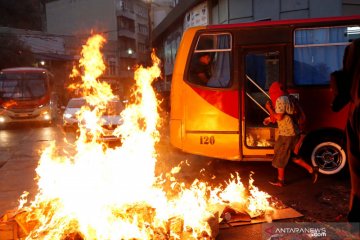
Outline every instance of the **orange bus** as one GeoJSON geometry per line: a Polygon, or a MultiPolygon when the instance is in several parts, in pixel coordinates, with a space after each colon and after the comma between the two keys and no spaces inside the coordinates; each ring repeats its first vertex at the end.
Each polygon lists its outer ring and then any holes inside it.
{"type": "Polygon", "coordinates": [[[0,71],[0,127],[10,123],[23,122],[40,122],[49,124],[55,120],[57,111],[57,105],[55,96],[52,92],[52,81],[53,75],[47,70],[43,68],[31,67],[17,67],[13,68],[7,68],[0,71]]]}
{"type": "Polygon", "coordinates": [[[341,68],[344,50],[351,40],[360,37],[360,15],[356,16],[294,20],[269,21],[194,27],[187,30],[183,36],[177,54],[173,71],[170,101],[171,101],[170,124],[170,140],[172,145],[188,153],[229,160],[271,160],[273,153],[273,147],[277,134],[277,125],[264,126],[263,121],[268,115],[264,106],[268,98],[268,90],[271,83],[275,81],[281,82],[289,92],[298,98],[307,116],[306,135],[301,150],[313,164],[319,166],[320,172],[326,174],[336,174],[346,166],[343,135],[347,114],[347,108],[336,113],[331,110],[332,94],[330,88],[330,73],[341,68]],[[202,67],[198,62],[206,53],[212,57],[209,63],[211,73],[207,82],[200,81],[196,74],[202,67]]]}

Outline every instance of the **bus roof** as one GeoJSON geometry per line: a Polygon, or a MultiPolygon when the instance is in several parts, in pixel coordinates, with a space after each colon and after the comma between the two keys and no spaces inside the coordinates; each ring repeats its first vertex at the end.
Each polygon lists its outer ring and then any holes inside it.
{"type": "Polygon", "coordinates": [[[48,70],[44,68],[34,67],[15,67],[11,68],[6,68],[1,70],[1,72],[22,72],[26,71],[24,72],[35,71],[48,71],[48,70]]]}
{"type": "Polygon", "coordinates": [[[316,18],[296,19],[282,20],[270,21],[272,20],[266,21],[246,22],[242,23],[214,25],[208,25],[207,28],[210,29],[226,29],[244,27],[252,27],[271,26],[275,26],[286,25],[297,24],[299,25],[309,23],[323,23],[331,21],[339,21],[360,20],[360,15],[354,15],[352,16],[342,16],[336,17],[316,18]]]}

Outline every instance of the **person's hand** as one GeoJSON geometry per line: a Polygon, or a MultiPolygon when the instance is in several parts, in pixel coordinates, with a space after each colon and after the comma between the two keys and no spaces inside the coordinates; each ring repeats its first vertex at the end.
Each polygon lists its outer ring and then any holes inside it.
{"type": "Polygon", "coordinates": [[[265,105],[266,109],[269,109],[267,110],[272,109],[272,105],[270,101],[267,101],[265,105]]]}
{"type": "Polygon", "coordinates": [[[266,125],[270,124],[272,122],[270,117],[268,117],[263,120],[263,124],[266,125]]]}

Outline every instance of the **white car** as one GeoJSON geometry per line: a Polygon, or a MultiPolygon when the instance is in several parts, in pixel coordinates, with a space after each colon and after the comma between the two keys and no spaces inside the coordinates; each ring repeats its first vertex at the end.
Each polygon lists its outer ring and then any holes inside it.
{"type": "Polygon", "coordinates": [[[67,130],[72,127],[74,128],[78,127],[78,122],[77,115],[81,108],[82,107],[86,105],[86,100],[83,98],[73,98],[71,99],[70,99],[64,111],[63,116],[63,124],[64,130],[67,130]]]}
{"type": "MultiPolygon", "coordinates": [[[[108,102],[107,106],[102,115],[100,120],[102,129],[100,137],[98,139],[101,141],[115,141],[119,140],[119,137],[114,136],[113,132],[117,127],[123,123],[123,120],[120,114],[124,108],[123,104],[119,99],[115,99],[108,102]]],[[[63,116],[63,126],[65,131],[71,128],[78,128],[79,123],[78,120],[77,115],[83,106],[87,105],[85,98],[72,98],[69,102],[65,109],[63,116]]],[[[85,122],[81,122],[81,125],[87,126],[85,122]]],[[[91,134],[89,129],[89,138],[91,134]]]]}
{"type": "Polygon", "coordinates": [[[123,103],[119,100],[112,100],[107,103],[107,106],[105,110],[100,119],[102,128],[102,132],[100,136],[99,140],[104,141],[115,141],[119,140],[119,137],[113,135],[114,130],[120,125],[124,122],[120,114],[123,111],[124,107],[123,103]]]}

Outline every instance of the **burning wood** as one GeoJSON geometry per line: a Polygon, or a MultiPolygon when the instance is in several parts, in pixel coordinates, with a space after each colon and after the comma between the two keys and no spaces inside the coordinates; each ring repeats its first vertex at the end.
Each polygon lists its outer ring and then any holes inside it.
{"type": "MultiPolygon", "coordinates": [[[[215,239],[219,232],[219,228],[224,228],[264,222],[270,222],[274,220],[290,218],[301,217],[301,214],[283,204],[281,201],[275,198],[272,198],[268,200],[274,208],[266,210],[263,214],[256,217],[251,217],[247,212],[240,212],[228,206],[225,206],[220,217],[217,212],[207,219],[206,222],[210,227],[210,234],[207,232],[202,232],[199,236],[198,234],[194,235],[194,230],[190,227],[184,225],[184,219],[178,216],[172,217],[167,220],[164,227],[160,227],[153,229],[153,239],[159,239],[163,240],[174,239],[195,239],[199,237],[202,239],[215,239]]],[[[29,235],[34,229],[38,227],[39,221],[33,220],[29,221],[31,213],[24,210],[9,211],[0,218],[0,239],[3,240],[34,239],[38,239],[29,235]]],[[[138,225],[144,224],[151,228],[151,222],[155,220],[156,209],[152,208],[148,206],[135,205],[121,213],[115,213],[115,215],[125,217],[131,216],[132,219],[144,219],[142,223],[138,222],[138,225]]],[[[60,239],[65,240],[82,240],[87,239],[79,232],[66,233],[64,232],[60,239]]]]}
{"type": "MultiPolygon", "coordinates": [[[[15,240],[27,238],[36,239],[41,236],[33,236],[29,235],[34,229],[38,227],[39,221],[34,220],[30,221],[28,220],[31,213],[26,211],[15,211],[10,211],[1,217],[0,222],[0,240],[15,240]]],[[[184,220],[179,217],[173,217],[167,220],[165,228],[160,227],[153,229],[153,237],[156,239],[192,239],[194,233],[192,228],[188,227],[184,230],[184,220]]],[[[133,218],[144,219],[142,223],[138,222],[139,225],[144,224],[151,228],[150,222],[154,221],[155,209],[145,206],[135,206],[130,208],[124,213],[116,213],[121,215],[124,214],[133,218]],[[137,216],[142,214],[143,218],[137,216]]],[[[201,235],[201,239],[214,239],[219,232],[218,214],[214,214],[214,216],[210,217],[207,222],[211,228],[211,235],[205,231],[201,235]]],[[[65,240],[85,240],[84,236],[79,232],[65,233],[62,234],[60,239],[65,240]]]]}
{"type": "Polygon", "coordinates": [[[7,211],[0,219],[0,239],[5,240],[14,240],[24,238],[26,238],[28,235],[36,225],[37,223],[34,221],[27,221],[26,217],[27,213],[26,211],[21,211],[13,210],[11,211],[7,211]]]}

